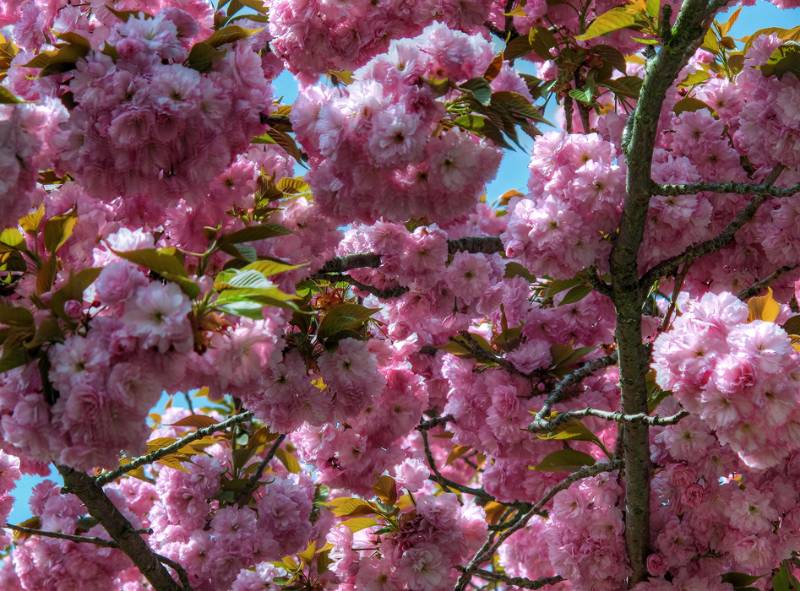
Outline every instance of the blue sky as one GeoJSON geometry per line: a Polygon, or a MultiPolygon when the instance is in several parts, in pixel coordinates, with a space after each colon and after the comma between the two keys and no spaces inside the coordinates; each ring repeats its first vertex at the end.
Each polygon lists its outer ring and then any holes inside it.
{"type": "MultiPolygon", "coordinates": [[[[800,9],[782,10],[767,2],[759,0],[754,6],[745,6],[730,34],[738,38],[765,27],[772,26],[791,27],[800,25],[800,9]]],[[[522,143],[525,150],[509,151],[505,154],[496,178],[487,188],[487,194],[490,200],[494,200],[501,194],[510,189],[525,190],[527,180],[528,152],[532,142],[523,134],[522,143]]],[[[31,515],[26,502],[34,485],[43,478],[25,476],[18,482],[14,494],[18,500],[13,509],[9,518],[10,523],[18,523],[31,515]]],[[[283,97],[283,102],[291,103],[297,95],[297,86],[292,76],[285,72],[275,80],[274,97],[283,97]]],[[[182,397],[178,396],[174,401],[177,406],[185,406],[182,397]]],[[[731,10],[719,17],[724,21],[731,10]]],[[[158,405],[163,408],[166,398],[158,405]]]]}

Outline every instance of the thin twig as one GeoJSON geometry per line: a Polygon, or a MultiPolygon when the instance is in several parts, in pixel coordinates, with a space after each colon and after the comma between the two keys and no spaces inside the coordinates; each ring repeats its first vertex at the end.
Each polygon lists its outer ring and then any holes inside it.
{"type": "Polygon", "coordinates": [[[7,523],[3,527],[9,529],[28,535],[35,535],[39,536],[70,541],[78,543],[87,543],[103,547],[114,548],[119,548],[118,544],[114,541],[92,536],[86,536],[67,534],[60,532],[48,531],[7,523]]]}
{"type": "Polygon", "coordinates": [[[425,421],[420,423],[417,428],[422,437],[425,456],[432,473],[429,479],[437,483],[447,492],[451,492],[455,490],[468,494],[487,501],[494,501],[494,497],[482,489],[475,488],[460,484],[447,478],[442,475],[437,466],[429,443],[428,434],[428,430],[447,421],[441,419],[452,420],[452,417],[439,417],[438,420],[425,421]]]}
{"type": "Polygon", "coordinates": [[[785,188],[776,186],[771,182],[767,181],[760,184],[752,184],[732,182],[720,183],[653,184],[652,190],[654,195],[674,196],[695,194],[701,192],[708,192],[742,194],[755,194],[773,197],[790,197],[800,193],[800,184],[785,188]]]}
{"type": "Polygon", "coordinates": [[[627,414],[620,412],[605,411],[593,408],[585,408],[559,414],[551,420],[545,420],[529,424],[528,430],[532,432],[551,432],[556,430],[563,424],[573,420],[589,416],[622,423],[639,423],[651,426],[663,426],[676,424],[688,415],[688,411],[682,410],[670,416],[653,416],[642,413],[636,414],[627,414]]]}
{"type": "Polygon", "coordinates": [[[555,385],[553,389],[547,397],[542,407],[536,414],[533,420],[532,424],[537,424],[542,421],[546,421],[554,405],[562,400],[569,388],[578,384],[583,380],[599,370],[611,366],[617,362],[617,353],[616,351],[608,355],[587,362],[565,376],[555,385]]]}
{"type": "Polygon", "coordinates": [[[582,479],[595,476],[602,473],[619,469],[622,465],[621,461],[615,459],[605,463],[600,463],[584,467],[574,472],[552,487],[547,492],[539,501],[525,510],[521,510],[517,517],[513,519],[510,527],[501,533],[491,532],[484,544],[476,553],[463,570],[453,591],[463,591],[480,565],[494,555],[498,548],[514,533],[525,526],[534,515],[546,515],[546,511],[543,511],[544,506],[552,500],[555,495],[559,492],[568,488],[574,483],[582,479]]]}
{"type": "Polygon", "coordinates": [[[400,297],[409,291],[409,288],[405,286],[396,286],[388,288],[379,288],[365,284],[346,274],[334,273],[329,274],[317,275],[314,277],[335,282],[337,281],[346,282],[360,290],[384,299],[400,297]]]}
{"type": "Polygon", "coordinates": [[[494,582],[501,582],[516,587],[528,589],[540,589],[543,587],[556,584],[564,581],[565,579],[558,575],[533,580],[523,577],[513,577],[503,574],[480,569],[476,569],[473,574],[483,579],[494,582]]]}
{"type": "Polygon", "coordinates": [[[177,451],[186,445],[192,442],[252,418],[252,412],[248,411],[233,416],[219,423],[198,429],[169,445],[142,456],[137,457],[113,471],[100,474],[94,479],[97,485],[102,486],[137,468],[154,462],[177,451]]]}
{"type": "MultiPolygon", "coordinates": [[[[683,253],[669,258],[657,264],[645,273],[639,282],[640,288],[647,288],[658,278],[673,274],[682,263],[688,265],[703,256],[719,250],[732,242],[737,232],[741,228],[753,218],[760,207],[769,197],[768,193],[761,191],[751,200],[717,236],[711,239],[691,245],[683,253]]],[[[783,165],[778,165],[771,172],[761,187],[771,187],[785,168],[783,165]]]]}
{"type": "Polygon", "coordinates": [[[769,275],[757,281],[747,288],[740,291],[737,295],[740,300],[745,300],[756,295],[764,288],[768,286],[779,277],[800,267],[800,264],[795,264],[791,265],[786,265],[779,268],[769,275]]]}
{"type": "Polygon", "coordinates": [[[155,555],[159,561],[173,569],[178,576],[182,586],[185,591],[191,591],[192,589],[188,575],[185,569],[177,562],[161,554],[156,553],[155,555]]]}
{"type": "MultiPolygon", "coordinates": [[[[108,548],[119,549],[119,545],[114,541],[92,536],[85,536],[68,534],[31,528],[23,526],[7,523],[3,527],[9,529],[28,535],[33,535],[69,541],[77,543],[85,543],[108,548]]],[[[178,563],[160,554],[155,554],[158,559],[176,572],[184,589],[190,590],[191,586],[185,569],[178,563]]]]}
{"type": "Polygon", "coordinates": [[[237,504],[240,506],[247,504],[253,494],[260,484],[260,480],[269,463],[274,457],[281,444],[286,438],[286,434],[281,434],[276,439],[264,458],[258,466],[255,472],[248,481],[246,486],[242,490],[237,500],[237,504]]]}

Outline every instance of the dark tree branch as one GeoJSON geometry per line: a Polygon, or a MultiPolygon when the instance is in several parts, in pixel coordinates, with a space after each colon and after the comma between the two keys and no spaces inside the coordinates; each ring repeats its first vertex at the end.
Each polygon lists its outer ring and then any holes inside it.
{"type": "Polygon", "coordinates": [[[448,251],[451,254],[461,251],[472,253],[494,254],[504,252],[504,247],[499,237],[465,237],[458,239],[448,240],[448,251]]]}
{"type": "MultiPolygon", "coordinates": [[[[378,268],[381,263],[380,255],[373,253],[359,253],[332,258],[326,262],[314,276],[322,278],[325,274],[340,274],[352,269],[365,268],[378,268]]],[[[504,252],[503,245],[499,237],[467,237],[448,241],[448,250],[450,254],[460,251],[475,253],[492,254],[504,252]]]]}
{"type": "Polygon", "coordinates": [[[281,433],[276,439],[259,465],[255,472],[248,481],[246,486],[242,490],[237,499],[237,503],[240,507],[246,505],[260,484],[260,480],[269,463],[274,457],[278,449],[287,436],[281,433]]]}
{"type": "Polygon", "coordinates": [[[93,477],[64,465],[57,465],[57,469],[62,476],[68,489],[82,501],[91,516],[98,520],[118,546],[132,561],[156,591],[190,591],[190,587],[179,585],[170,575],[162,563],[162,558],[154,552],[136,531],[130,523],[103,492],[93,477]]]}
{"type": "MultiPolygon", "coordinates": [[[[717,236],[708,240],[691,245],[682,253],[658,263],[645,273],[640,282],[640,287],[645,289],[653,283],[658,278],[675,273],[680,265],[684,264],[689,265],[702,256],[718,251],[732,242],[738,230],[753,218],[762,204],[769,198],[768,194],[756,194],[748,205],[739,212],[717,236]]],[[[780,164],[769,174],[764,184],[768,186],[772,186],[785,168],[780,164]]]]}
{"type": "Polygon", "coordinates": [[[779,268],[775,271],[762,279],[757,281],[745,289],[740,291],[737,295],[740,300],[745,300],[757,295],[761,290],[769,286],[774,281],[781,276],[799,268],[800,264],[794,264],[792,265],[786,265],[779,268]]]}
{"type": "Polygon", "coordinates": [[[380,256],[373,253],[361,253],[332,258],[326,262],[316,275],[331,273],[343,273],[351,269],[364,268],[376,268],[380,266],[380,256]]]}
{"type": "MultiPolygon", "coordinates": [[[[649,365],[648,355],[642,341],[642,306],[644,299],[638,273],[638,254],[643,238],[652,192],[652,157],[656,142],[659,121],[666,94],[681,69],[700,44],[714,14],[714,10],[707,0],[684,0],[674,26],[658,51],[650,51],[638,101],[624,132],[622,142],[627,164],[626,190],[619,230],[609,259],[617,321],[615,335],[619,359],[622,410],[627,415],[647,414],[647,392],[646,375],[649,365]]],[[[650,463],[648,425],[639,423],[624,423],[621,432],[622,449],[624,456],[625,494],[625,527],[626,549],[631,569],[631,576],[628,582],[631,587],[647,577],[646,560],[650,535],[650,463]]]]}
{"type": "Polygon", "coordinates": [[[219,423],[196,430],[171,444],[148,454],[135,458],[130,462],[121,466],[114,471],[101,473],[94,479],[97,486],[102,486],[137,468],[154,462],[166,456],[176,452],[187,444],[252,418],[252,412],[247,411],[233,416],[219,423]]]}
{"type": "Polygon", "coordinates": [[[398,286],[387,288],[379,288],[365,284],[346,274],[332,273],[331,274],[317,275],[315,277],[332,281],[339,281],[346,282],[360,290],[384,299],[400,297],[409,291],[409,288],[404,286],[398,286]]]}
{"type": "Polygon", "coordinates": [[[524,577],[514,577],[481,569],[476,569],[473,574],[485,580],[495,582],[501,582],[516,587],[528,589],[540,589],[546,586],[557,584],[566,580],[559,575],[532,580],[524,577]]]}

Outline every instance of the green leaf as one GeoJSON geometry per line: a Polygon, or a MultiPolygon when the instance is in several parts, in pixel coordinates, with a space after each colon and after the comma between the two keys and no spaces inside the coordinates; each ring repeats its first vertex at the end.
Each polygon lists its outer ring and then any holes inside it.
{"type": "Polygon", "coordinates": [[[249,226],[223,236],[219,241],[229,244],[235,244],[256,241],[276,237],[288,235],[293,232],[282,225],[268,223],[259,225],[249,226]]]}
{"type": "MultiPolygon", "coordinates": [[[[784,562],[772,578],[772,591],[800,591],[800,581],[798,581],[788,569],[784,562]]],[[[737,591],[739,591],[740,587],[735,585],[737,591]]],[[[756,577],[756,580],[762,577],[756,577]]]]}
{"type": "Polygon", "coordinates": [[[550,50],[558,44],[554,35],[549,29],[542,27],[532,27],[528,35],[527,39],[531,49],[542,59],[547,60],[553,59],[550,50]]]}
{"type": "Polygon", "coordinates": [[[74,209],[64,214],[58,215],[52,217],[45,222],[44,232],[45,246],[50,253],[56,253],[71,236],[78,220],[77,212],[74,209]]]}
{"type": "Polygon", "coordinates": [[[492,90],[488,81],[481,77],[473,78],[464,83],[459,86],[462,90],[466,90],[481,104],[485,106],[490,104],[492,97],[492,90]]]}
{"type": "Polygon", "coordinates": [[[601,44],[591,48],[591,51],[602,58],[603,62],[619,72],[624,76],[626,73],[627,63],[624,55],[617,49],[609,45],[601,44]]]}
{"type": "Polygon", "coordinates": [[[112,249],[113,252],[122,258],[129,261],[142,266],[160,275],[187,276],[182,257],[174,247],[166,248],[150,248],[131,251],[117,251],[112,249]]]}
{"type": "Polygon", "coordinates": [[[568,448],[551,453],[547,456],[537,465],[528,469],[544,472],[571,472],[585,466],[595,465],[595,461],[593,457],[582,452],[568,448]]]}
{"type": "Polygon", "coordinates": [[[368,308],[359,304],[347,303],[341,303],[327,311],[318,329],[318,336],[321,338],[329,338],[344,332],[358,332],[374,313],[380,310],[377,308],[368,308]]]}
{"type": "Polygon", "coordinates": [[[587,87],[582,89],[573,89],[568,92],[569,96],[577,100],[582,103],[589,105],[593,104],[593,93],[591,88],[587,87]]]}
{"type": "Polygon", "coordinates": [[[736,589],[749,586],[761,578],[763,576],[754,576],[739,572],[729,572],[722,575],[722,582],[730,584],[736,589]]]}
{"type": "Polygon", "coordinates": [[[0,104],[17,104],[25,102],[24,100],[16,96],[7,88],[3,86],[0,86],[0,104]]]}
{"type": "Polygon", "coordinates": [[[714,111],[708,104],[701,100],[694,97],[687,96],[678,101],[673,108],[673,113],[678,114],[685,112],[694,112],[705,108],[712,112],[714,111]]]}
{"type": "Polygon", "coordinates": [[[660,0],[646,0],[646,9],[647,15],[654,19],[658,21],[659,17],[660,7],[660,0]]]}
{"type": "Polygon", "coordinates": [[[34,318],[32,314],[27,308],[14,306],[0,300],[0,324],[4,324],[9,326],[22,327],[33,327],[34,323],[34,318]]]}
{"type": "Polygon", "coordinates": [[[155,249],[151,248],[132,251],[111,251],[124,259],[145,267],[159,275],[164,279],[175,283],[191,298],[196,298],[200,292],[199,286],[189,278],[180,253],[173,247],[155,249]]]}
{"type": "Polygon", "coordinates": [[[520,263],[511,261],[513,262],[508,262],[505,268],[504,278],[509,279],[515,277],[521,277],[531,282],[535,282],[536,278],[529,270],[520,263]]]}
{"type": "Polygon", "coordinates": [[[500,129],[490,120],[486,116],[471,114],[466,114],[460,116],[453,121],[454,124],[461,128],[486,138],[490,140],[500,147],[507,148],[511,147],[506,141],[500,129]]]}
{"type": "MultiPolygon", "coordinates": [[[[265,141],[261,143],[274,143],[278,145],[282,148],[299,163],[303,164],[306,158],[292,137],[285,132],[275,128],[276,127],[270,127],[266,132],[266,136],[270,137],[272,142],[265,141]]],[[[259,138],[263,138],[265,136],[258,136],[259,138]]]]}
{"type": "Polygon", "coordinates": [[[618,30],[634,26],[637,21],[637,13],[633,11],[630,5],[613,8],[598,16],[591,24],[583,34],[575,37],[576,40],[583,41],[589,40],[618,30]]]}
{"type": "Polygon", "coordinates": [[[607,80],[601,83],[601,85],[609,89],[617,95],[623,97],[633,98],[637,99],[640,93],[643,80],[641,78],[634,76],[624,76],[611,80],[607,80]]]}
{"type": "Polygon", "coordinates": [[[106,9],[117,17],[124,22],[126,22],[132,17],[137,17],[142,14],[145,18],[152,18],[152,16],[148,14],[141,11],[127,10],[117,10],[110,6],[106,4],[106,9]]]}
{"type": "Polygon", "coordinates": [[[587,284],[582,284],[570,289],[559,303],[560,306],[576,303],[591,293],[593,289],[591,285],[587,284]]]}
{"type": "Polygon", "coordinates": [[[800,335],[800,315],[796,315],[791,317],[784,323],[783,328],[788,334],[793,335],[800,335]]]}
{"type": "Polygon", "coordinates": [[[293,302],[298,296],[286,293],[275,287],[262,287],[260,288],[234,288],[223,291],[214,303],[216,307],[227,313],[257,319],[263,318],[263,310],[264,306],[270,306],[296,310],[297,306],[293,302]]]}
{"type": "Polygon", "coordinates": [[[781,46],[775,49],[767,62],[760,67],[765,76],[775,76],[780,79],[787,73],[793,73],[796,78],[800,79],[800,43],[793,41],[788,41],[781,46]]]}
{"type": "Polygon", "coordinates": [[[57,291],[53,295],[51,302],[51,308],[56,315],[63,319],[68,318],[63,308],[67,301],[72,300],[82,301],[83,292],[96,280],[102,270],[101,268],[86,268],[70,276],[66,283],[57,291]]]}
{"type": "Polygon", "coordinates": [[[82,44],[66,44],[58,47],[52,50],[41,52],[24,66],[40,69],[40,77],[47,76],[53,74],[66,72],[75,68],[78,60],[86,56],[89,52],[89,48],[82,44]]]}
{"type": "Polygon", "coordinates": [[[0,357],[0,373],[2,373],[27,364],[29,360],[28,354],[24,348],[20,346],[16,346],[11,348],[3,347],[2,357],[0,357]]]}
{"type": "Polygon", "coordinates": [[[556,431],[536,434],[538,439],[545,440],[572,440],[594,442],[599,442],[599,440],[580,420],[571,420],[560,425],[556,431]]]}

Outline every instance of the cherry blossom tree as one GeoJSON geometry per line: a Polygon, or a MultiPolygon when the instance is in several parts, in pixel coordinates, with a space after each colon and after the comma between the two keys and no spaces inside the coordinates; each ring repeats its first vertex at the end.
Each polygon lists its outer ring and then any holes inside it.
{"type": "MultiPolygon", "coordinates": [[[[553,589],[557,591],[800,590],[800,204],[800,28],[772,27],[735,40],[730,31],[742,9],[721,0],[356,0],[345,2],[310,0],[3,0],[0,11],[0,409],[0,588],[7,591],[258,591],[407,591],[553,589]],[[484,194],[506,151],[519,149],[532,137],[527,193],[484,194]],[[63,481],[42,480],[29,498],[30,519],[10,524],[14,484],[24,474],[47,476],[53,465],[63,481]],[[299,84],[299,97],[287,105],[272,86],[285,71],[299,84]]],[[[773,0],[781,9],[799,6],[797,0],[773,0]]]]}

